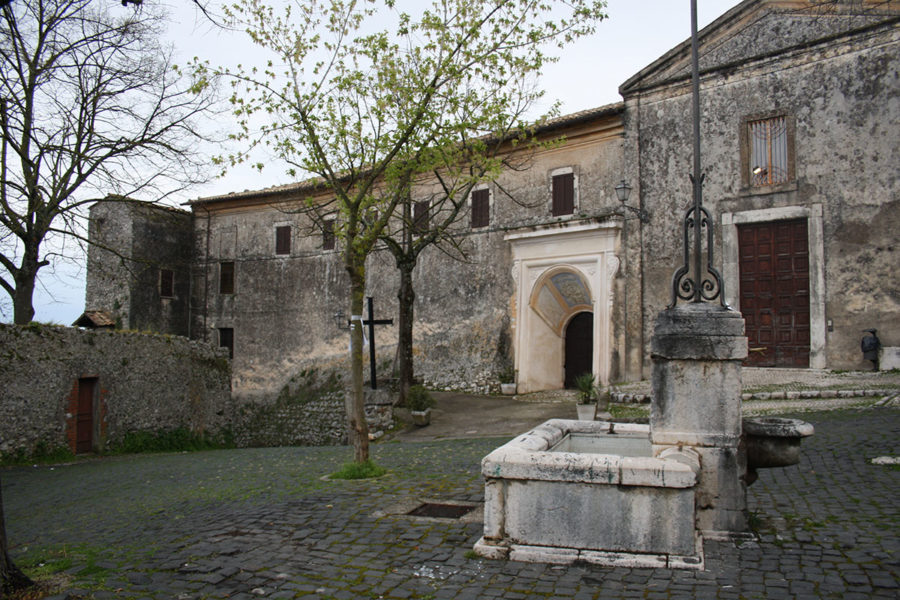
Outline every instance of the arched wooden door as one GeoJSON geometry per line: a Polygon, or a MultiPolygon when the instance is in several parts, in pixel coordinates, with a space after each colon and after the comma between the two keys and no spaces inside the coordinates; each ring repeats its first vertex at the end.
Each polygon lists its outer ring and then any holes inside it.
{"type": "Polygon", "coordinates": [[[575,387],[574,383],[576,378],[583,374],[592,372],[593,356],[593,314],[589,312],[581,312],[574,316],[565,328],[564,384],[565,388],[570,389],[575,387]]]}

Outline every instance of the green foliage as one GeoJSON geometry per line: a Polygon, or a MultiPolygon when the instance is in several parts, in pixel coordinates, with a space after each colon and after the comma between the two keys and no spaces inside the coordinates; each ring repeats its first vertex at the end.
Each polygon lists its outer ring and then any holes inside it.
{"type": "Polygon", "coordinates": [[[8,453],[0,455],[0,465],[50,464],[56,464],[70,461],[76,458],[69,448],[65,446],[53,446],[43,441],[39,441],[30,453],[21,447],[14,452],[8,453]]]}
{"type": "Polygon", "coordinates": [[[643,404],[609,404],[608,411],[614,420],[630,420],[643,421],[649,418],[649,405],[643,404]]]}
{"type": "Polygon", "coordinates": [[[505,384],[514,383],[516,376],[516,372],[512,365],[506,365],[498,374],[498,379],[501,384],[505,384]]]}
{"type": "MultiPolygon", "coordinates": [[[[243,28],[255,43],[271,55],[266,64],[230,72],[195,59],[192,76],[196,82],[222,74],[232,79],[231,105],[241,130],[233,136],[244,150],[215,161],[226,168],[246,161],[258,144],[290,166],[288,174],[315,180],[328,197],[306,197],[300,209],[320,225],[328,219],[343,251],[344,266],[349,276],[349,307],[352,314],[361,314],[366,283],[366,259],[378,241],[408,247],[409,201],[431,181],[441,199],[428,210],[441,225],[423,237],[438,238],[465,206],[469,193],[478,182],[495,179],[508,164],[503,151],[533,143],[533,127],[525,121],[525,113],[542,95],[533,84],[543,65],[552,60],[546,50],[554,45],[560,47],[594,31],[596,23],[604,17],[602,0],[535,1],[529,0],[443,0],[412,15],[395,8],[394,2],[298,2],[277,10],[262,0],[245,0],[224,8],[233,28],[243,28]]],[[[351,421],[362,412],[362,331],[358,327],[351,333],[352,396],[347,408],[351,421]]],[[[351,431],[351,442],[363,452],[365,425],[351,431]]]]}
{"type": "Polygon", "coordinates": [[[206,450],[235,447],[230,432],[224,432],[220,438],[214,438],[204,434],[199,434],[192,432],[186,428],[182,427],[173,430],[145,431],[128,432],[121,441],[112,447],[111,452],[117,454],[123,454],[153,452],[178,452],[206,450]]]}
{"type": "Polygon", "coordinates": [[[406,403],[408,409],[412,411],[422,411],[435,406],[435,400],[428,390],[423,385],[414,385],[410,387],[406,403]]]}
{"type": "Polygon", "coordinates": [[[345,463],[340,470],[330,475],[329,478],[334,479],[353,480],[375,478],[380,477],[388,472],[387,470],[377,465],[369,459],[364,462],[353,462],[345,463]]]}
{"type": "Polygon", "coordinates": [[[595,403],[600,392],[595,384],[595,375],[592,373],[584,373],[575,378],[575,386],[579,393],[579,403],[595,403]]]}

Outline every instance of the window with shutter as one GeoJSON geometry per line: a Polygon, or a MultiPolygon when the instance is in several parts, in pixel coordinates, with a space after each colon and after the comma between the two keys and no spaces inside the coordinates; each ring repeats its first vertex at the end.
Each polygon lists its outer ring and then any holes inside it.
{"type": "Polygon", "coordinates": [[[161,298],[170,298],[174,297],[174,272],[169,269],[160,269],[159,293],[161,298]]]}
{"type": "Polygon", "coordinates": [[[553,176],[552,181],[552,216],[559,216],[570,215],[574,213],[574,173],[566,173],[553,176]]]}
{"type": "Polygon", "coordinates": [[[276,255],[289,255],[291,252],[291,228],[290,224],[285,226],[277,226],[275,230],[276,237],[275,250],[276,255]]]}
{"type": "Polygon", "coordinates": [[[220,265],[220,280],[219,293],[227,295],[234,294],[234,290],[235,262],[222,262],[220,265]]]}
{"type": "Polygon", "coordinates": [[[413,222],[412,224],[414,233],[423,233],[427,231],[429,227],[429,201],[419,201],[414,204],[413,222]]]}
{"type": "Polygon", "coordinates": [[[490,194],[488,189],[483,189],[472,192],[471,199],[471,228],[479,228],[488,226],[490,222],[490,194]]]}
{"type": "Polygon", "coordinates": [[[323,250],[333,250],[335,247],[334,220],[332,219],[323,221],[323,237],[322,246],[323,250]]]}
{"type": "Polygon", "coordinates": [[[234,333],[233,328],[218,328],[219,338],[219,347],[228,348],[229,358],[234,358],[234,333]]]}

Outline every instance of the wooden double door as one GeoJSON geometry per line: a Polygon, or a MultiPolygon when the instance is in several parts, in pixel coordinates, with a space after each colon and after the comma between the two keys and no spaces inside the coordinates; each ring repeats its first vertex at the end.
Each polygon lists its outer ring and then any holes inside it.
{"type": "Polygon", "coordinates": [[[745,364],[749,366],[770,367],[809,367],[810,349],[809,258],[807,220],[792,220],[738,225],[740,276],[740,308],[744,318],[750,351],[745,364]]]}

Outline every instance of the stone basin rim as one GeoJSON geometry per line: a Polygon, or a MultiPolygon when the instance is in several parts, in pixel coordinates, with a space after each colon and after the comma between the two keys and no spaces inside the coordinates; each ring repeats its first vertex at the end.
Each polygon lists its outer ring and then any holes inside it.
{"type": "Polygon", "coordinates": [[[745,434],[753,436],[766,437],[800,438],[814,435],[814,429],[813,425],[805,421],[798,419],[783,417],[764,417],[747,417],[742,420],[742,427],[745,434]]]}

